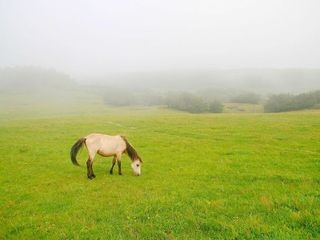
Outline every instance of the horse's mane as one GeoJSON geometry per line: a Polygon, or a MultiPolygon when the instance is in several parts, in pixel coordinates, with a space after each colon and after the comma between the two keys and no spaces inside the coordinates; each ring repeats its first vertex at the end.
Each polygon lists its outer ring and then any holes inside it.
{"type": "Polygon", "coordinates": [[[142,162],[142,160],[135,149],[133,147],[128,141],[125,136],[121,136],[121,138],[125,141],[126,145],[126,151],[128,155],[131,159],[133,161],[137,159],[141,161],[139,162],[142,162]]]}

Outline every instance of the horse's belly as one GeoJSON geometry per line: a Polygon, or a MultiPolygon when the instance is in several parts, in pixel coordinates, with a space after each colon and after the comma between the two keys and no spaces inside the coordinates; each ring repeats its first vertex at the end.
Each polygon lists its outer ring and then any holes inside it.
{"type": "Polygon", "coordinates": [[[120,154],[126,149],[122,146],[117,145],[113,144],[103,144],[99,150],[98,149],[98,154],[99,154],[106,157],[113,156],[120,154]]]}
{"type": "Polygon", "coordinates": [[[116,155],[116,152],[115,151],[111,151],[105,150],[101,149],[103,150],[99,150],[98,153],[100,155],[106,157],[108,157],[116,155]]]}

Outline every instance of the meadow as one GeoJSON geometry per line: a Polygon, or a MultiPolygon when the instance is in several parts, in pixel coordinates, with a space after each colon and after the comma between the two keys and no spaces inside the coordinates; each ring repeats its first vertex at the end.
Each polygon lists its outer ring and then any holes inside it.
{"type": "Polygon", "coordinates": [[[33,109],[26,114],[17,109],[0,112],[0,149],[1,157],[0,180],[0,239],[320,239],[320,110],[315,110],[276,114],[252,113],[192,114],[174,111],[163,108],[125,108],[117,109],[101,106],[93,108],[82,106],[74,110],[46,114],[46,105],[41,111],[33,109]],[[123,175],[118,176],[116,167],[113,175],[107,174],[112,162],[110,158],[97,157],[93,166],[96,176],[94,180],[87,180],[85,163],[87,156],[84,148],[79,156],[80,167],[72,166],[69,155],[70,148],[77,139],[93,132],[126,135],[144,160],[141,177],[132,176],[129,158],[125,156],[122,161],[123,175]]]}

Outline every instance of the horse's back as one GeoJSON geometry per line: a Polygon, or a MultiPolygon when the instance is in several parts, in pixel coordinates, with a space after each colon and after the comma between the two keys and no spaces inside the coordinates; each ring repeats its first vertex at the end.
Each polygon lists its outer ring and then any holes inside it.
{"type": "Polygon", "coordinates": [[[113,136],[102,134],[96,133],[92,133],[85,137],[86,139],[86,145],[89,151],[93,151],[97,152],[101,155],[106,156],[111,156],[116,155],[123,152],[126,148],[126,144],[120,135],[113,136]]]}

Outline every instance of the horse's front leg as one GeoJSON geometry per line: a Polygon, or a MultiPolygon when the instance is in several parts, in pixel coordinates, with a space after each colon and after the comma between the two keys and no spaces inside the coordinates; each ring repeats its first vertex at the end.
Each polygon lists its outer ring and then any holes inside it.
{"type": "Polygon", "coordinates": [[[121,160],[119,160],[117,161],[118,167],[118,171],[119,175],[122,175],[121,166],[121,160]]]}
{"type": "Polygon", "coordinates": [[[116,158],[115,155],[112,161],[112,166],[109,172],[111,173],[109,174],[113,174],[113,169],[115,165],[116,161],[116,158]]]}
{"type": "Polygon", "coordinates": [[[118,171],[119,175],[122,175],[121,164],[121,154],[119,154],[118,156],[117,154],[117,159],[118,171]]]}

